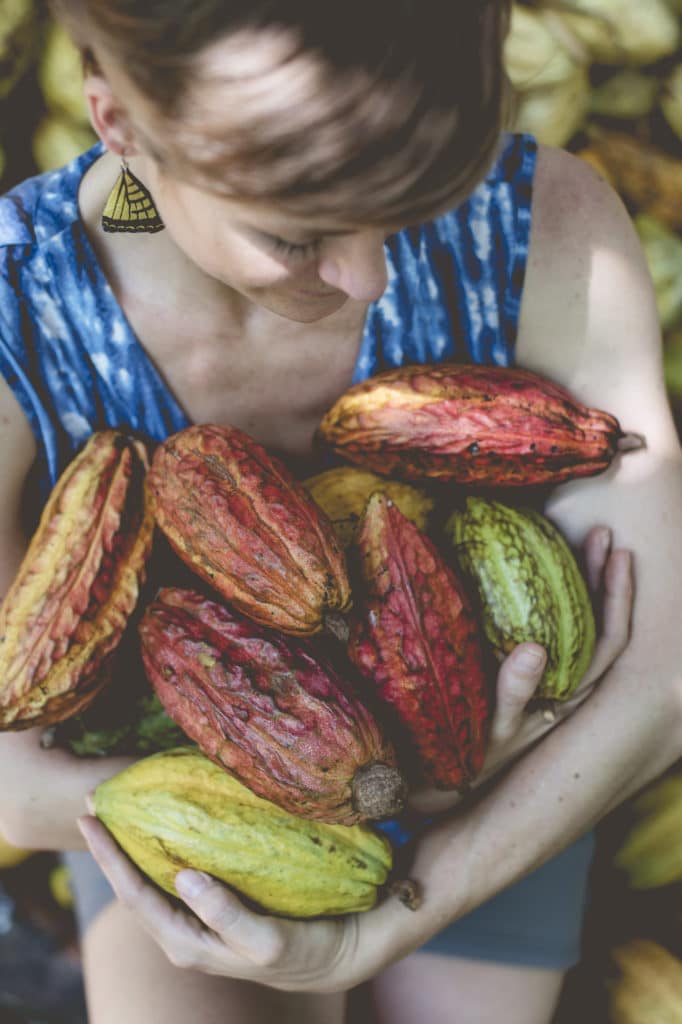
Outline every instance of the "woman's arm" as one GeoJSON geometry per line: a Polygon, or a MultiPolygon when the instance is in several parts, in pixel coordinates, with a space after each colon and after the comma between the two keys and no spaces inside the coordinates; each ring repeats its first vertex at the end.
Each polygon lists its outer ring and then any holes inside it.
{"type": "Polygon", "coordinates": [[[423,905],[412,914],[391,898],[371,912],[339,920],[298,923],[251,914],[225,887],[193,872],[187,875],[202,887],[186,901],[210,930],[176,908],[139,876],[102,827],[90,818],[81,823],[116,890],[177,963],[292,990],[333,991],[357,984],[414,949],[440,929],[534,869],[600,820],[611,809],[673,763],[682,754],[682,672],[679,648],[679,610],[682,605],[682,456],[666,398],[661,365],[660,337],[652,288],[633,228],[619,201],[592,171],[565,153],[543,150],[539,161],[533,215],[533,235],[518,349],[518,362],[567,385],[579,399],[617,414],[624,428],[646,435],[647,449],[627,455],[600,477],[564,485],[554,495],[547,511],[574,542],[596,521],[611,525],[615,544],[634,551],[637,592],[631,642],[587,701],[520,760],[478,802],[434,827],[419,843],[411,872],[423,889],[423,905]]]}
{"type": "MultiPolygon", "coordinates": [[[[76,826],[76,819],[83,812],[85,795],[102,780],[117,772],[130,762],[129,758],[79,760],[63,751],[41,749],[40,740],[43,730],[38,728],[19,732],[0,732],[0,833],[9,841],[19,846],[35,849],[79,849],[85,846],[76,826]]],[[[4,595],[21,563],[26,547],[26,539],[20,522],[25,481],[35,457],[35,442],[23,412],[5,382],[0,378],[0,477],[3,486],[0,501],[0,595],[4,595]]]]}

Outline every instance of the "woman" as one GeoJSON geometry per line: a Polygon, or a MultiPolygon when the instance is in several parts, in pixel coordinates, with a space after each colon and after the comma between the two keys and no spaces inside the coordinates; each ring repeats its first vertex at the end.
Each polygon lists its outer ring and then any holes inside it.
{"type": "MultiPolygon", "coordinates": [[[[524,365],[564,384],[584,402],[607,409],[647,438],[648,446],[599,477],[555,489],[547,510],[574,544],[584,540],[589,574],[603,608],[600,648],[569,716],[536,745],[547,723],[523,709],[542,673],[544,651],[523,644],[501,665],[487,772],[512,765],[472,807],[448,815],[419,838],[412,872],[422,884],[425,903],[414,915],[390,899],[374,911],[337,921],[293,922],[251,914],[229,890],[196,873],[184,874],[185,915],[141,879],[92,818],[81,819],[82,831],[121,899],[101,906],[83,939],[92,1024],[110,1020],[357,1020],[360,1012],[345,993],[371,980],[372,1013],[381,1021],[547,1022],[556,1003],[563,973],[574,960],[590,850],[589,830],[606,812],[672,763],[680,753],[680,691],[674,620],[682,576],[672,532],[682,505],[679,447],[665,398],[655,306],[644,264],[626,215],[606,186],[574,158],[501,133],[508,106],[500,55],[510,6],[500,0],[463,0],[445,32],[440,4],[348,2],[331,11],[319,3],[171,0],[143,6],[128,0],[60,0],[56,8],[85,54],[85,99],[103,145],[62,170],[25,184],[0,203],[0,348],[5,499],[0,510],[3,579],[9,581],[23,550],[20,509],[27,477],[42,496],[70,456],[97,426],[130,424],[156,440],[192,421],[236,424],[304,472],[311,470],[312,435],[322,412],[353,381],[389,365],[452,358],[524,365]],[[631,599],[630,558],[623,545],[637,555],[638,600],[632,640],[624,653],[631,599]],[[541,913],[523,920],[534,901],[541,913]]],[[[0,827],[16,843],[67,850],[81,847],[75,827],[86,793],[124,762],[75,762],[61,752],[39,750],[35,732],[0,737],[4,796],[0,827]]],[[[420,793],[418,808],[433,810],[443,798],[420,793]]]]}

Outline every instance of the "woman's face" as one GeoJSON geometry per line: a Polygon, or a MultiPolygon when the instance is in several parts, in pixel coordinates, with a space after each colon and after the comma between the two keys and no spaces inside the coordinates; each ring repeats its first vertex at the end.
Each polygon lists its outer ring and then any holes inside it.
{"type": "Polygon", "coordinates": [[[394,228],[362,228],[316,223],[298,216],[284,215],[273,207],[226,199],[165,175],[156,163],[146,158],[141,173],[152,194],[167,231],[183,254],[206,275],[233,289],[249,300],[277,314],[299,322],[312,322],[328,316],[340,309],[348,299],[369,303],[379,298],[387,284],[384,241],[394,228]]]}

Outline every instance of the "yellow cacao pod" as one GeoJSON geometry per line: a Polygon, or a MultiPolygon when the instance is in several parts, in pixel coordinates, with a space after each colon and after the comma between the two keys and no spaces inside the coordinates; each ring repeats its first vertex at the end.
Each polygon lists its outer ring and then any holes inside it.
{"type": "Polygon", "coordinates": [[[505,42],[504,55],[506,70],[515,89],[521,91],[555,85],[571,77],[576,68],[576,59],[556,37],[543,20],[540,13],[517,3],[513,5],[509,32],[505,42]]]}
{"type": "Polygon", "coordinates": [[[550,86],[521,93],[515,117],[515,131],[532,133],[544,144],[559,147],[563,147],[581,127],[588,110],[590,90],[587,68],[577,65],[572,74],[560,83],[550,86]]]}
{"type": "Polygon", "coordinates": [[[649,64],[675,52],[680,38],[679,22],[663,0],[578,0],[541,0],[544,6],[559,14],[568,30],[587,48],[593,60],[610,65],[634,64],[639,65],[649,64]]]}
{"type": "Polygon", "coordinates": [[[622,972],[620,978],[612,987],[610,997],[611,1023],[616,1024],[682,1024],[682,962],[662,946],[651,940],[636,939],[614,950],[613,957],[622,972]]]}
{"type": "Polygon", "coordinates": [[[637,818],[615,857],[615,864],[626,872],[631,886],[636,889],[650,889],[682,881],[682,773],[662,779],[646,790],[633,804],[637,818]]]}
{"type": "Polygon", "coordinates": [[[198,869],[216,877],[272,913],[300,918],[351,913],[372,908],[393,864],[389,841],[364,826],[331,825],[298,817],[259,797],[193,747],[180,747],[138,761],[97,787],[95,794],[95,812],[137,866],[163,889],[176,896],[175,875],[184,868],[198,869]]]}
{"type": "Polygon", "coordinates": [[[10,869],[20,864],[31,856],[34,851],[17,847],[9,843],[0,835],[0,870],[10,869]]]}
{"type": "Polygon", "coordinates": [[[52,725],[84,710],[109,680],[112,658],[138,600],[152,543],[153,517],[145,493],[147,454],[143,443],[113,430],[96,432],[64,471],[52,491],[22,562],[0,608],[0,730],[52,725]]]}
{"type": "Polygon", "coordinates": [[[423,532],[427,532],[429,516],[435,503],[424,491],[403,482],[387,479],[371,472],[349,466],[339,466],[306,479],[302,484],[331,521],[337,536],[344,548],[348,548],[354,539],[358,524],[371,494],[376,491],[383,493],[423,532]]]}

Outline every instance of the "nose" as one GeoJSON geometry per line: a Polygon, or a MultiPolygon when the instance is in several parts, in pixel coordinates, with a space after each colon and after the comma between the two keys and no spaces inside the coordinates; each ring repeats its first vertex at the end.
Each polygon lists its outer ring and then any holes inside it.
{"type": "Polygon", "coordinates": [[[372,302],[380,297],[387,285],[387,273],[384,249],[384,231],[372,229],[350,233],[346,235],[329,237],[323,241],[317,267],[317,272],[320,279],[329,285],[346,293],[350,298],[362,301],[372,302]]]}

